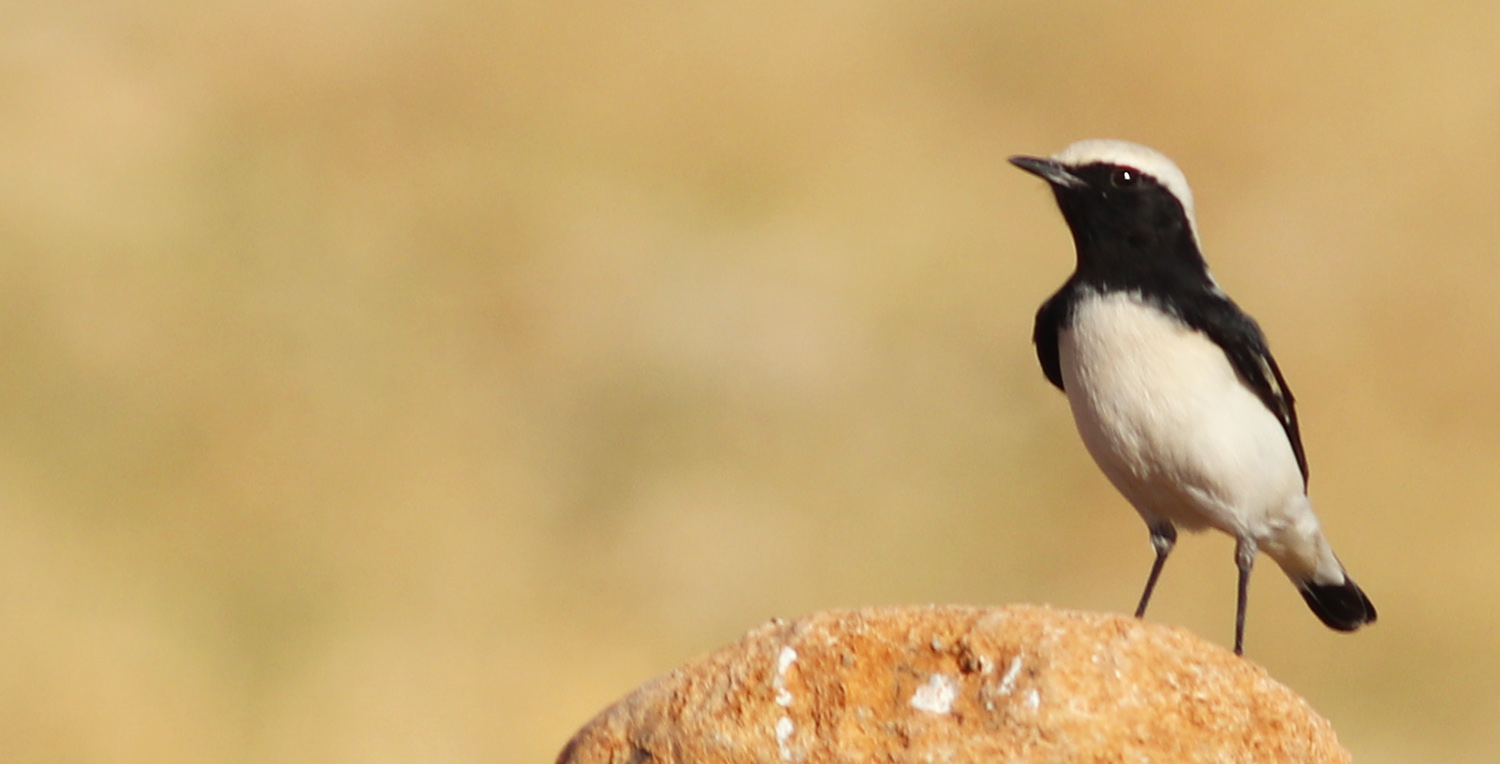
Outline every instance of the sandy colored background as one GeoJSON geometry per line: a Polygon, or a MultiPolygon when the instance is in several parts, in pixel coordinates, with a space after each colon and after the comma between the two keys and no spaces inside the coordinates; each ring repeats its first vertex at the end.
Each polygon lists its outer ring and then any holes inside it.
{"type": "MultiPolygon", "coordinates": [[[[1500,4],[1370,2],[1212,10],[1193,2],[1137,6],[1070,2],[498,4],[405,0],[155,4],[58,1],[0,8],[0,761],[51,763],[549,762],[573,730],[618,695],[769,618],[857,604],[1034,602],[1119,612],[1132,608],[1152,556],[1144,527],[1087,460],[1061,396],[1044,382],[1028,343],[1034,309],[1072,269],[1070,240],[1043,184],[1004,163],[1010,153],[1049,153],[1080,137],[1134,138],[1172,154],[1193,181],[1206,248],[1220,282],[1262,322],[1299,398],[1316,504],[1337,550],[1380,608],[1379,626],[1351,637],[1325,631],[1267,560],[1253,582],[1247,653],[1329,716],[1359,762],[1493,762],[1500,730],[1500,4]]],[[[1178,546],[1150,613],[1227,645],[1232,636],[1234,567],[1228,538],[1189,536],[1178,546]]]]}

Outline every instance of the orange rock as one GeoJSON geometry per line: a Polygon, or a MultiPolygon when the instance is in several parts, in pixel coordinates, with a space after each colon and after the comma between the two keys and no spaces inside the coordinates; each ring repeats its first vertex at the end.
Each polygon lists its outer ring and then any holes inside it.
{"type": "Polygon", "coordinates": [[[1028,606],[984,608],[945,606],[828,611],[795,622],[773,621],[750,632],[738,642],[650,682],[607,709],[577,733],[558,758],[559,764],[733,764],[799,762],[1245,762],[1349,762],[1327,721],[1256,665],[1181,629],[1125,617],[1028,606]]]}

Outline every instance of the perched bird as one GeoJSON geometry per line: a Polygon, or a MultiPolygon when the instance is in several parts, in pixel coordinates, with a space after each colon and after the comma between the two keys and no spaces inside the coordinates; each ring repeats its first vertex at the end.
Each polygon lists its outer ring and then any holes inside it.
{"type": "Polygon", "coordinates": [[[1048,181],[1076,245],[1076,271],[1037,313],[1033,338],[1045,378],[1066,393],[1081,439],[1101,470],[1146,521],[1156,556],[1135,614],[1142,617],[1179,529],[1217,529],[1235,537],[1238,583],[1235,652],[1242,655],[1248,581],[1257,552],[1265,551],[1290,578],[1314,613],[1330,628],[1348,632],[1377,619],[1375,607],[1347,573],[1325,539],[1306,493],[1308,471],[1292,395],[1258,325],[1218,287],[1200,250],[1191,191],[1182,172],[1169,158],[1147,147],[1120,141],[1087,139],[1050,158],[1012,156],[1011,163],[1048,181]]]}

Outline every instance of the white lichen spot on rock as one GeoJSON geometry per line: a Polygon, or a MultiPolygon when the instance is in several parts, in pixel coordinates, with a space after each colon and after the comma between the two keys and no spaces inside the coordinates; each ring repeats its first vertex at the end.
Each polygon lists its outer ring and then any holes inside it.
{"type": "Polygon", "coordinates": [[[928,682],[918,687],[914,693],[910,701],[911,706],[920,710],[936,714],[949,714],[953,703],[957,696],[958,687],[954,679],[942,674],[934,674],[929,677],[928,682]]]}
{"type": "Polygon", "coordinates": [[[1025,707],[1029,709],[1037,709],[1040,704],[1040,697],[1038,691],[1034,688],[1027,691],[1024,703],[1025,707]]]}
{"type": "Polygon", "coordinates": [[[775,733],[779,754],[782,761],[790,762],[792,758],[789,742],[795,728],[794,722],[788,716],[781,716],[775,724],[775,733]]]}
{"type": "Polygon", "coordinates": [[[778,666],[777,670],[778,676],[784,676],[788,669],[796,660],[798,656],[797,651],[788,644],[782,647],[778,656],[778,666]]]}
{"type": "Polygon", "coordinates": [[[798,657],[796,650],[790,646],[783,646],[780,651],[777,662],[777,672],[773,682],[775,693],[775,701],[779,706],[788,707],[793,703],[793,697],[785,685],[787,672],[798,657]]]}
{"type": "Polygon", "coordinates": [[[997,691],[1002,695],[1008,696],[1014,692],[1018,676],[1022,667],[1022,656],[1016,655],[1012,660],[1002,678],[997,691]]]}

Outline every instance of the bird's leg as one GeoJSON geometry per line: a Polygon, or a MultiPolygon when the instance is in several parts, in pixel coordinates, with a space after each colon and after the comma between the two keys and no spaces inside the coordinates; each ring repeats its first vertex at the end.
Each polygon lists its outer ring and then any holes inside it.
{"type": "Polygon", "coordinates": [[[1156,557],[1137,608],[1135,614],[1136,619],[1143,617],[1161,571],[1168,556],[1175,545],[1177,534],[1175,527],[1167,520],[1152,522],[1149,526],[1152,544],[1156,552],[1156,557]]]}
{"type": "Polygon", "coordinates": [[[1251,539],[1239,538],[1236,544],[1236,562],[1239,574],[1238,584],[1236,626],[1234,651],[1236,655],[1243,655],[1243,641],[1245,621],[1247,606],[1248,586],[1252,568],[1258,549],[1256,542],[1251,539]]]}

